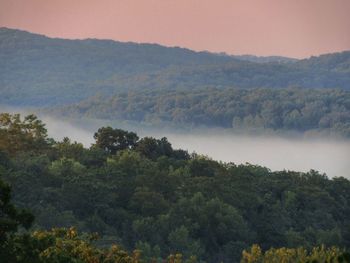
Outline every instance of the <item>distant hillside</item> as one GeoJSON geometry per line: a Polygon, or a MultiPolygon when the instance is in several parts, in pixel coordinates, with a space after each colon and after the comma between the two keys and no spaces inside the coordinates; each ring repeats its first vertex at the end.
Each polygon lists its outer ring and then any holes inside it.
{"type": "Polygon", "coordinates": [[[272,62],[283,63],[289,63],[298,61],[298,59],[280,56],[264,56],[246,55],[234,55],[236,56],[231,56],[233,57],[240,60],[253,62],[260,63],[268,63],[272,62]]]}
{"type": "Polygon", "coordinates": [[[279,89],[220,89],[211,88],[185,92],[177,91],[143,91],[124,93],[110,97],[100,96],[69,106],[51,109],[48,113],[68,117],[134,121],[157,125],[172,125],[178,127],[196,127],[200,126],[230,128],[248,131],[260,131],[265,130],[327,133],[350,137],[350,91],[338,90],[320,90],[295,88],[279,89]]]}
{"type": "Polygon", "coordinates": [[[123,43],[110,40],[98,40],[94,39],[78,40],[71,40],[52,38],[13,29],[0,28],[0,80],[1,104],[38,106],[68,104],[82,100],[97,94],[109,95],[132,90],[184,90],[208,87],[222,88],[226,87],[247,88],[267,87],[276,88],[284,88],[290,86],[299,86],[305,88],[335,88],[350,89],[350,52],[331,54],[292,63],[269,62],[267,63],[244,61],[231,56],[223,56],[207,52],[195,52],[187,49],[174,47],[166,47],[154,44],[123,43]]]}
{"type": "Polygon", "coordinates": [[[0,89],[2,97],[0,102],[7,103],[37,105],[35,104],[55,104],[76,101],[99,92],[106,94],[120,90],[139,86],[142,82],[142,74],[149,74],[173,65],[186,66],[194,66],[206,64],[221,64],[233,60],[232,58],[219,56],[205,52],[196,52],[181,48],[169,48],[153,44],[124,43],[108,40],[89,39],[85,40],[75,40],[55,39],[23,31],[0,28],[0,89]]]}

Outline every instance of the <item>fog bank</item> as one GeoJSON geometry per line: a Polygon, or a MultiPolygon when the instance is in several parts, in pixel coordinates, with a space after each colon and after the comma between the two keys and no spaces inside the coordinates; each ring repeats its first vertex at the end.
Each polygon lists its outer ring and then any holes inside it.
{"type": "Polygon", "coordinates": [[[226,162],[233,162],[237,164],[246,163],[256,164],[270,168],[272,170],[288,170],[301,171],[305,172],[313,169],[326,174],[331,177],[338,176],[342,176],[350,178],[350,141],[330,141],[318,139],[313,140],[299,139],[290,139],[275,137],[262,137],[240,136],[234,135],[230,136],[200,135],[193,135],[189,134],[183,135],[170,135],[166,136],[173,144],[173,146],[206,155],[216,160],[220,160],[226,162]]]}
{"type": "MultiPolygon", "coordinates": [[[[180,133],[167,130],[159,130],[147,128],[126,126],[121,124],[118,128],[122,128],[137,132],[140,137],[147,136],[152,136],[158,138],[163,137],[167,137],[172,144],[174,148],[179,148],[205,155],[217,160],[225,162],[233,162],[237,164],[246,163],[256,164],[267,167],[274,171],[277,170],[290,170],[306,172],[313,169],[326,174],[330,177],[339,176],[350,178],[350,140],[340,140],[321,138],[310,139],[300,138],[290,138],[258,136],[249,136],[229,134],[219,130],[210,130],[194,132],[180,133]]],[[[93,133],[100,127],[111,124],[98,122],[87,124],[82,127],[81,123],[77,124],[44,117],[42,119],[47,125],[49,135],[60,140],[66,136],[87,146],[93,143],[93,133]]]]}
{"type": "MultiPolygon", "coordinates": [[[[342,176],[350,179],[350,140],[338,140],[327,138],[310,138],[296,137],[292,138],[276,136],[251,136],[231,134],[222,130],[209,130],[199,129],[195,131],[180,132],[164,128],[162,129],[156,129],[149,126],[138,125],[119,122],[74,120],[69,121],[61,120],[47,116],[40,116],[40,118],[46,125],[49,136],[57,140],[61,140],[65,137],[69,137],[72,141],[76,141],[84,144],[87,148],[94,142],[93,135],[99,127],[110,125],[111,126],[136,132],[140,137],[151,136],[158,138],[167,137],[172,144],[174,148],[179,148],[205,155],[219,161],[228,162],[233,162],[237,164],[248,163],[255,164],[267,167],[273,171],[280,170],[308,171],[312,169],[316,170],[322,173],[326,173],[329,177],[342,176]]],[[[0,107],[1,111],[14,112],[19,112],[23,115],[28,114],[35,111],[13,108],[8,108],[0,107]]]]}

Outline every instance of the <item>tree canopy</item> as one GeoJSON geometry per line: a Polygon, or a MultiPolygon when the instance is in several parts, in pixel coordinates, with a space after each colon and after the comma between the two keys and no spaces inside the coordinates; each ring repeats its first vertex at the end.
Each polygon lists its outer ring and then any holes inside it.
{"type": "Polygon", "coordinates": [[[143,91],[124,93],[111,97],[97,96],[73,105],[56,108],[48,112],[57,116],[75,118],[90,118],[142,122],[150,125],[188,128],[205,127],[212,127],[230,129],[243,132],[293,132],[323,134],[350,137],[350,92],[336,89],[324,90],[307,90],[299,88],[290,88],[281,90],[269,89],[253,89],[249,90],[235,89],[204,88],[184,91],[143,91]]]}
{"type": "MultiPolygon", "coordinates": [[[[335,246],[350,249],[350,203],[350,181],[343,177],[330,179],[325,175],[312,170],[306,173],[287,171],[271,171],[267,168],[248,164],[221,163],[202,156],[173,149],[167,139],[145,138],[138,139],[133,146],[111,152],[108,148],[94,146],[87,148],[66,138],[60,142],[53,142],[39,151],[27,150],[12,152],[3,147],[0,156],[0,170],[2,177],[13,188],[13,201],[18,207],[30,209],[36,218],[33,228],[50,231],[42,234],[49,237],[51,244],[66,242],[68,247],[82,241],[73,239],[59,241],[61,237],[51,237],[50,228],[75,226],[78,232],[98,232],[101,237],[95,244],[104,247],[117,243],[132,255],[134,249],[146,250],[143,260],[154,258],[166,258],[181,252],[183,260],[194,255],[200,260],[208,262],[239,262],[244,248],[247,252],[253,244],[258,244],[264,252],[272,247],[303,248],[309,251],[315,246],[335,246]]],[[[1,200],[8,200],[8,187],[1,185],[1,200]]],[[[22,223],[18,221],[9,224],[2,211],[0,222],[12,227],[22,223]]],[[[50,250],[52,257],[57,257],[57,248],[55,244],[50,250]]],[[[5,211],[11,211],[3,201],[5,211]]],[[[15,213],[15,218],[21,214],[15,213]]],[[[124,131],[120,134],[129,134],[124,131]]]]}
{"type": "Polygon", "coordinates": [[[44,124],[34,115],[27,115],[22,121],[19,114],[12,115],[8,113],[0,113],[0,150],[4,150],[11,155],[13,155],[19,152],[28,152],[30,151],[37,152],[48,146],[49,141],[47,137],[47,131],[44,124]]]}

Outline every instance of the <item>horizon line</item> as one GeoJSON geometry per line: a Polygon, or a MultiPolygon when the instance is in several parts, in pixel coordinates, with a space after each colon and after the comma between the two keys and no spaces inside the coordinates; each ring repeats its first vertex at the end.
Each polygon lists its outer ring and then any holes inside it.
{"type": "Polygon", "coordinates": [[[198,50],[183,46],[172,45],[168,45],[156,42],[149,42],[127,41],[123,41],[111,38],[107,38],[85,37],[81,38],[77,37],[77,38],[64,37],[49,35],[38,32],[34,32],[26,29],[20,28],[15,28],[4,26],[0,26],[0,30],[4,29],[23,32],[44,37],[51,39],[56,39],[76,41],[92,40],[105,41],[110,41],[128,44],[128,43],[142,45],[156,45],[167,48],[178,48],[187,50],[198,53],[208,53],[220,56],[236,57],[239,56],[251,56],[259,58],[278,57],[297,60],[302,60],[309,59],[315,57],[319,57],[324,55],[341,53],[350,51],[350,49],[346,49],[339,51],[324,53],[317,55],[312,55],[305,57],[299,58],[288,56],[275,54],[265,55],[259,55],[248,53],[234,54],[223,51],[198,50]]]}

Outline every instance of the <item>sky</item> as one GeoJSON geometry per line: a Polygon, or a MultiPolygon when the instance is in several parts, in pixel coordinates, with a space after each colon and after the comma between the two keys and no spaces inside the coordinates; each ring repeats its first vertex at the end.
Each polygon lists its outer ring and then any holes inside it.
{"type": "Polygon", "coordinates": [[[186,47],[198,51],[205,50],[215,52],[225,52],[229,54],[253,54],[261,56],[278,55],[300,58],[346,50],[350,50],[350,0],[0,0],[0,27],[16,28],[53,37],[69,38],[73,39],[94,38],[112,39],[122,41],[157,43],[168,46],[175,46],[186,47]]]}

